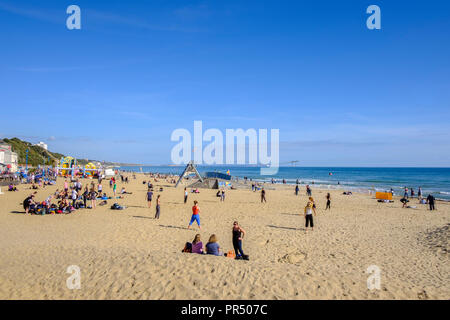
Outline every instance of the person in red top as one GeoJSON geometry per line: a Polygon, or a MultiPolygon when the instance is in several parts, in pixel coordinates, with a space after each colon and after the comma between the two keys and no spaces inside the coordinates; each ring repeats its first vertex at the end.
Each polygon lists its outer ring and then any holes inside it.
{"type": "Polygon", "coordinates": [[[189,224],[188,226],[188,230],[190,228],[194,221],[196,221],[198,225],[200,230],[201,230],[200,222],[200,218],[199,215],[200,209],[198,205],[198,203],[195,199],[194,204],[194,205],[192,208],[193,213],[189,224]]]}

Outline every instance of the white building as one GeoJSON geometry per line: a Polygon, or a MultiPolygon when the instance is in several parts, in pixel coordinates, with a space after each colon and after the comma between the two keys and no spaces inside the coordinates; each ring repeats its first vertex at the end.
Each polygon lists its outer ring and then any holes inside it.
{"type": "Polygon", "coordinates": [[[0,171],[4,171],[5,167],[9,168],[9,171],[14,172],[18,171],[18,157],[17,153],[13,152],[11,146],[5,143],[4,141],[0,140],[0,171]]]}
{"type": "Polygon", "coordinates": [[[39,142],[39,143],[34,145],[39,146],[46,150],[48,150],[48,145],[43,142],[39,142]]]}

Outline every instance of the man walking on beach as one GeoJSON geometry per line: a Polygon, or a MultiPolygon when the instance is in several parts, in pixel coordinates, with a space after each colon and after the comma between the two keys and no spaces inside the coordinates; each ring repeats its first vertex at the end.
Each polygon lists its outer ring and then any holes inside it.
{"type": "Polygon", "coordinates": [[[146,197],[148,204],[148,208],[151,208],[151,205],[153,193],[149,187],[147,194],[146,193],[146,197]]]}
{"type": "Polygon", "coordinates": [[[267,202],[266,200],[264,186],[261,191],[261,203],[266,202],[267,202]]]}
{"type": "Polygon", "coordinates": [[[429,194],[427,198],[427,202],[429,205],[429,210],[436,210],[435,207],[435,199],[433,195],[429,194]]]}

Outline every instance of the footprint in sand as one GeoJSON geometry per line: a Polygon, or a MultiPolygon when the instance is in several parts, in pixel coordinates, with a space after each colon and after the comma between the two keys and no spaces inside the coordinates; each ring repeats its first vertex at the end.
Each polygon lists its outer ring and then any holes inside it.
{"type": "Polygon", "coordinates": [[[295,253],[290,253],[285,255],[279,259],[278,258],[278,262],[284,263],[297,264],[305,260],[307,255],[305,253],[299,252],[293,252],[295,253]]]}
{"type": "Polygon", "coordinates": [[[424,290],[422,291],[417,294],[418,298],[418,299],[423,300],[428,299],[428,296],[426,291],[424,290]]]}

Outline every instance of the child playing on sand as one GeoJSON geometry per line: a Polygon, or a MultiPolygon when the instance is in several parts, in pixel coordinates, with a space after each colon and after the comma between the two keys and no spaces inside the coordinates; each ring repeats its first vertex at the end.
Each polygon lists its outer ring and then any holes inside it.
{"type": "Polygon", "coordinates": [[[262,188],[261,193],[261,203],[264,202],[266,202],[265,192],[264,188],[262,188]]]}
{"type": "Polygon", "coordinates": [[[304,210],[305,224],[306,231],[309,225],[311,226],[311,227],[312,232],[314,227],[313,218],[313,212],[315,216],[316,214],[315,210],[313,207],[313,203],[309,201],[308,202],[304,210]]]}
{"type": "Polygon", "coordinates": [[[196,221],[200,230],[201,230],[200,222],[200,218],[199,215],[200,209],[198,205],[198,201],[195,200],[194,202],[194,206],[192,208],[193,213],[189,224],[188,227],[189,230],[194,221],[196,221]]]}
{"type": "Polygon", "coordinates": [[[186,204],[188,198],[188,194],[186,186],[184,189],[184,203],[186,204]]]}

